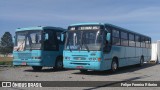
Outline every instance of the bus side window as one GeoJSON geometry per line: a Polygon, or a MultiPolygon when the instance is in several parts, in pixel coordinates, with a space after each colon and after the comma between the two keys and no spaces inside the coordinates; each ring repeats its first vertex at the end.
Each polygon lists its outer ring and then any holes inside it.
{"type": "Polygon", "coordinates": [[[140,36],[138,35],[135,36],[136,47],[140,47],[140,36]]]}
{"type": "Polygon", "coordinates": [[[55,51],[59,50],[59,47],[56,35],[56,33],[52,31],[46,31],[46,34],[47,32],[49,36],[48,40],[45,40],[44,43],[44,50],[48,51],[52,51],[55,50],[55,51]]]}
{"type": "Polygon", "coordinates": [[[112,45],[120,45],[120,34],[119,30],[113,29],[112,32],[112,45]]]}
{"type": "Polygon", "coordinates": [[[109,43],[106,39],[107,32],[105,30],[104,33],[103,37],[104,35],[104,37],[103,50],[104,53],[109,53],[111,49],[111,43],[109,43]]]}
{"type": "Polygon", "coordinates": [[[121,45],[124,46],[128,46],[128,33],[126,32],[121,31],[121,45]]]}
{"type": "Polygon", "coordinates": [[[56,32],[57,40],[58,44],[63,44],[64,42],[65,41],[61,41],[61,33],[63,32],[56,32]]]}

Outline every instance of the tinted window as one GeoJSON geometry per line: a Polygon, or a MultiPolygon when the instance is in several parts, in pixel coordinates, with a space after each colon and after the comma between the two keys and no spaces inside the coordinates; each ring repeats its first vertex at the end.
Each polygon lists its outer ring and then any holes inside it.
{"type": "Polygon", "coordinates": [[[145,40],[146,46],[146,48],[150,48],[150,43],[151,45],[150,40],[150,38],[146,38],[145,40]]]}
{"type": "Polygon", "coordinates": [[[121,32],[121,45],[128,46],[128,33],[124,32],[121,32]]]}
{"type": "Polygon", "coordinates": [[[129,40],[135,41],[134,40],[134,35],[133,34],[129,34],[129,40]]]}
{"type": "Polygon", "coordinates": [[[61,33],[63,32],[56,32],[58,42],[60,43],[58,44],[63,44],[64,42],[65,41],[61,41],[61,33]]]}
{"type": "Polygon", "coordinates": [[[119,31],[117,30],[112,30],[113,37],[119,37],[119,31]]]}
{"type": "Polygon", "coordinates": [[[124,39],[128,39],[128,34],[125,32],[121,32],[121,38],[124,39]]]}
{"type": "Polygon", "coordinates": [[[136,43],[136,47],[140,47],[140,39],[141,41],[140,36],[136,35],[135,38],[136,43]]]}
{"type": "Polygon", "coordinates": [[[135,46],[135,43],[134,34],[129,34],[129,46],[135,46]]]}
{"type": "Polygon", "coordinates": [[[55,51],[59,50],[59,47],[57,37],[56,32],[55,32],[48,30],[44,33],[47,33],[49,37],[48,39],[44,41],[44,50],[48,51],[57,50],[55,51]]]}
{"type": "Polygon", "coordinates": [[[142,36],[141,39],[141,47],[145,47],[145,37],[142,36]]]}
{"type": "Polygon", "coordinates": [[[112,44],[115,45],[120,45],[120,38],[119,31],[117,30],[112,30],[112,36],[113,34],[112,39],[112,44]]]}

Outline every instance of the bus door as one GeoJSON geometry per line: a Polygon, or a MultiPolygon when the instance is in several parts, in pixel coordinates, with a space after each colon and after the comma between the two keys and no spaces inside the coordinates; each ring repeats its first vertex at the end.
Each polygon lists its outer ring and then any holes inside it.
{"type": "Polygon", "coordinates": [[[56,34],[56,33],[57,32],[48,30],[46,31],[45,32],[45,37],[47,36],[49,38],[45,38],[44,42],[44,46],[43,44],[44,48],[42,56],[43,54],[43,62],[44,66],[54,66],[55,64],[56,57],[59,55],[59,46],[56,34]]]}

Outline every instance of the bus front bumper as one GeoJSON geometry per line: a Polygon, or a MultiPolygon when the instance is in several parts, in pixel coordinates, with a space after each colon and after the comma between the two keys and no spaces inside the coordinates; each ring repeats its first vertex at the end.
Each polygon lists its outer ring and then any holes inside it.
{"type": "Polygon", "coordinates": [[[42,66],[42,64],[41,60],[31,60],[33,61],[27,60],[25,60],[21,61],[23,60],[14,59],[13,61],[13,65],[16,66],[42,66]]]}
{"type": "Polygon", "coordinates": [[[101,67],[100,62],[76,62],[64,61],[63,64],[64,64],[64,68],[72,69],[76,69],[81,70],[81,69],[86,70],[92,70],[99,71],[103,71],[103,69],[101,67]]]}

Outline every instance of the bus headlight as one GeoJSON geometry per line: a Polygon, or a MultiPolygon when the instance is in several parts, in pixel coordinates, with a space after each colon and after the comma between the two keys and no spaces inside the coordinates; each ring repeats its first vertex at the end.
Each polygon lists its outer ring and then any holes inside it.
{"type": "Polygon", "coordinates": [[[101,61],[101,58],[89,58],[89,60],[94,61],[101,61]]]}
{"type": "Polygon", "coordinates": [[[92,60],[92,58],[89,58],[89,60],[92,60]]]}
{"type": "Polygon", "coordinates": [[[89,60],[93,60],[94,61],[98,59],[96,58],[89,58],[89,60]]]}
{"type": "Polygon", "coordinates": [[[65,60],[70,60],[70,57],[65,57],[65,60]]]}
{"type": "Polygon", "coordinates": [[[32,59],[41,59],[41,57],[32,57],[32,59]]]}

